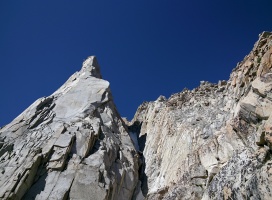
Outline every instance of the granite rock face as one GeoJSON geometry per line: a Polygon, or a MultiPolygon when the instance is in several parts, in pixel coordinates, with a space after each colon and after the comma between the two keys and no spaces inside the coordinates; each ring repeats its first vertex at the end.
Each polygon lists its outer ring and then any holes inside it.
{"type": "Polygon", "coordinates": [[[83,64],[82,69],[71,76],[67,82],[49,97],[40,98],[9,124],[1,128],[0,133],[0,199],[34,199],[38,200],[53,199],[72,199],[76,200],[91,199],[125,199],[132,199],[138,182],[138,155],[129,136],[125,125],[118,113],[113,102],[108,82],[102,79],[99,66],[95,57],[89,57],[83,64]]]}
{"type": "Polygon", "coordinates": [[[272,55],[272,33],[262,32],[253,49],[233,70],[228,81],[219,81],[216,85],[202,80],[199,87],[192,90],[185,89],[167,99],[163,95],[153,102],[145,102],[140,105],[131,123],[121,118],[114,104],[108,82],[102,79],[99,66],[95,57],[90,57],[84,62],[81,70],[70,77],[66,83],[50,96],[39,99],[9,124],[0,129],[0,199],[32,199],[43,200],[47,199],[102,200],[133,200],[154,199],[175,200],[244,199],[249,200],[272,199],[272,55]]]}
{"type": "Polygon", "coordinates": [[[147,199],[180,199],[185,200],[200,199],[204,200],[213,199],[272,199],[272,87],[272,33],[263,32],[254,46],[253,50],[237,66],[232,72],[228,81],[219,81],[216,85],[202,80],[199,87],[192,90],[185,89],[181,92],[173,95],[168,99],[162,96],[153,102],[144,102],[138,109],[132,121],[127,123],[131,135],[139,136],[138,143],[139,151],[143,153],[141,158],[142,162],[140,178],[142,190],[147,199]]]}

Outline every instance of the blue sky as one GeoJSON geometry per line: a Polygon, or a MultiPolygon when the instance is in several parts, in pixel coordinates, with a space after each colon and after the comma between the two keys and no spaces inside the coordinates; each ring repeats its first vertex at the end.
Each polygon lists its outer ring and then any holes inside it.
{"type": "Polygon", "coordinates": [[[195,0],[186,1],[178,0],[139,0],[135,1],[107,0],[87,0],[73,1],[55,0],[39,1],[35,0],[17,1],[0,0],[0,58],[1,72],[0,87],[1,91],[0,106],[0,126],[8,123],[38,98],[49,95],[57,89],[76,71],[80,70],[83,60],[91,55],[96,55],[100,64],[103,78],[110,82],[114,100],[121,115],[131,119],[139,105],[144,101],[155,100],[160,94],[168,97],[172,94],[180,91],[185,87],[192,89],[198,86],[201,79],[213,82],[224,79],[228,79],[231,71],[249,52],[258,38],[258,34],[265,30],[270,32],[272,28],[272,2],[268,0],[209,1],[195,0]]]}

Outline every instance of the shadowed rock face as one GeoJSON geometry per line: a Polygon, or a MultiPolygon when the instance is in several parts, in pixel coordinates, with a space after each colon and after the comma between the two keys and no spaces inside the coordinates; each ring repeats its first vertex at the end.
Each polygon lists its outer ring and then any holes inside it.
{"type": "Polygon", "coordinates": [[[100,69],[95,57],[89,57],[83,64],[82,69],[71,76],[67,82],[49,97],[40,98],[9,124],[0,130],[0,199],[99,199],[131,199],[138,181],[138,157],[131,140],[113,102],[108,82],[101,78],[100,69]]]}
{"type": "Polygon", "coordinates": [[[141,180],[146,182],[145,187],[148,187],[147,199],[181,199],[185,200],[200,199],[272,199],[272,162],[271,158],[272,146],[272,48],[272,34],[268,32],[263,32],[252,50],[237,66],[233,71],[228,81],[219,81],[218,85],[202,81],[199,87],[191,91],[186,89],[179,93],[173,95],[168,99],[162,96],[153,102],[145,102],[139,107],[132,122],[128,123],[129,127],[145,138],[145,146],[143,152],[143,157],[145,169],[141,177],[147,177],[141,180]],[[135,124],[140,124],[136,130],[135,124]]]}

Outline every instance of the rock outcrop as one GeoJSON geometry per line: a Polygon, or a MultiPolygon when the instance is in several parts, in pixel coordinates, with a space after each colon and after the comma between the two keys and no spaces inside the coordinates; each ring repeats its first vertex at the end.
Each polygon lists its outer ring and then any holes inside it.
{"type": "Polygon", "coordinates": [[[62,199],[125,200],[162,199],[166,200],[221,199],[232,200],[236,199],[263,200],[272,199],[272,33],[263,32],[249,54],[232,72],[228,81],[219,81],[216,85],[202,80],[199,87],[192,90],[185,89],[167,99],[161,95],[155,102],[145,102],[140,105],[131,123],[121,118],[114,104],[108,82],[102,79],[99,66],[95,57],[90,57],[84,62],[81,70],[70,77],[66,83],[50,96],[39,99],[9,124],[0,129],[0,199],[62,199]]]}
{"type": "Polygon", "coordinates": [[[89,57],[83,64],[82,69],[71,76],[67,82],[49,97],[40,98],[9,124],[0,129],[0,199],[35,199],[39,200],[52,199],[72,199],[76,200],[91,199],[125,199],[132,199],[138,183],[138,155],[128,134],[125,124],[116,110],[109,87],[109,83],[101,78],[100,69],[95,57],[89,57]]]}
{"type": "Polygon", "coordinates": [[[185,89],[181,92],[173,95],[168,99],[162,96],[153,102],[146,102],[140,105],[133,119],[128,125],[131,135],[139,135],[139,143],[140,149],[143,153],[142,159],[143,163],[141,175],[142,190],[147,199],[180,199],[185,200],[200,199],[204,200],[211,199],[272,199],[272,87],[272,33],[263,32],[249,55],[233,70],[228,81],[219,81],[217,85],[202,80],[199,87],[192,90],[185,89]]]}

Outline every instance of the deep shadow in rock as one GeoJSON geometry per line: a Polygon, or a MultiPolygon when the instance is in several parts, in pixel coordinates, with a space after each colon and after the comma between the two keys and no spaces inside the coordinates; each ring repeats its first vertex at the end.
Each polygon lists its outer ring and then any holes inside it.
{"type": "Polygon", "coordinates": [[[105,137],[105,134],[101,131],[99,135],[99,138],[97,139],[96,140],[92,149],[91,149],[86,157],[87,157],[92,154],[96,153],[99,149],[101,145],[101,140],[102,142],[105,137]]]}
{"type": "Polygon", "coordinates": [[[46,183],[46,179],[48,175],[47,171],[46,173],[41,176],[37,181],[37,182],[32,185],[31,187],[26,193],[23,197],[22,200],[34,200],[38,194],[40,194],[45,188],[46,183]]]}
{"type": "Polygon", "coordinates": [[[132,125],[128,127],[129,132],[132,132],[137,134],[137,138],[139,147],[139,149],[138,153],[140,157],[139,175],[139,179],[141,182],[141,189],[144,196],[146,197],[146,196],[148,192],[148,178],[145,173],[145,158],[143,154],[144,148],[145,150],[146,138],[146,134],[145,134],[140,137],[142,122],[136,121],[132,124],[132,125]]]}
{"type": "Polygon", "coordinates": [[[142,152],[144,151],[146,140],[146,133],[144,136],[143,134],[140,138],[138,134],[138,137],[139,151],[142,152]]]}
{"type": "Polygon", "coordinates": [[[146,140],[146,134],[139,137],[138,136],[138,141],[140,152],[139,151],[141,162],[142,160],[142,164],[139,169],[139,179],[140,179],[142,183],[141,187],[143,195],[146,197],[146,196],[148,192],[148,177],[146,176],[145,169],[145,158],[142,152],[144,151],[146,140]]]}

